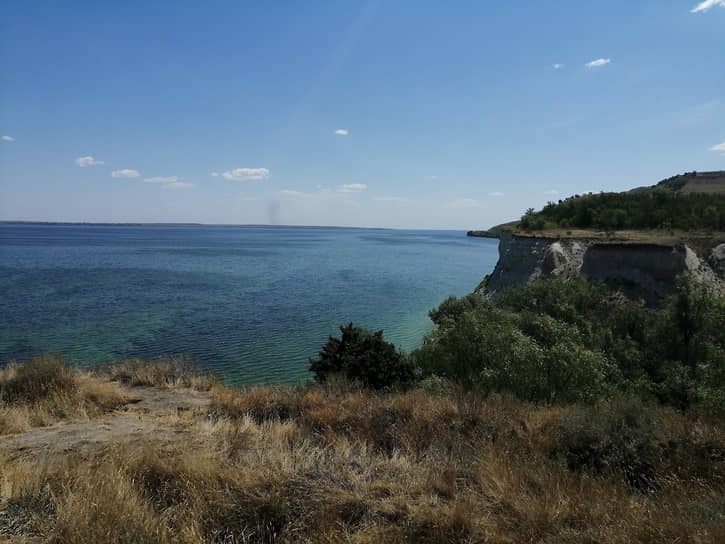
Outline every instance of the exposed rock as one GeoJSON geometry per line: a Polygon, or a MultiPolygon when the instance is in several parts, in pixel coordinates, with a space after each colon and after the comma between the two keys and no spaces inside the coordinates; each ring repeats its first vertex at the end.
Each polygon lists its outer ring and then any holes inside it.
{"type": "Polygon", "coordinates": [[[616,242],[605,242],[600,239],[542,238],[519,236],[505,230],[500,236],[499,260],[485,287],[483,292],[494,292],[506,286],[524,284],[535,279],[580,273],[588,279],[603,281],[635,298],[642,298],[649,303],[654,303],[674,292],[676,278],[686,271],[722,290],[725,277],[725,244],[721,244],[713,250],[708,263],[701,261],[693,250],[683,243],[671,244],[655,244],[616,242]]]}
{"type": "Polygon", "coordinates": [[[593,244],[586,250],[581,272],[587,279],[603,281],[613,286],[621,288],[628,294],[635,296],[639,295],[650,303],[674,293],[676,277],[687,269],[686,250],[684,246],[670,247],[651,244],[593,244]]]}
{"type": "Polygon", "coordinates": [[[709,263],[712,268],[717,275],[721,280],[725,280],[725,243],[719,245],[712,249],[709,259],[709,263]]]}
{"type": "Polygon", "coordinates": [[[557,276],[580,271],[585,247],[579,240],[546,238],[518,237],[507,231],[503,231],[500,238],[499,249],[499,260],[486,285],[486,291],[495,291],[510,285],[520,285],[541,277],[557,276]]]}

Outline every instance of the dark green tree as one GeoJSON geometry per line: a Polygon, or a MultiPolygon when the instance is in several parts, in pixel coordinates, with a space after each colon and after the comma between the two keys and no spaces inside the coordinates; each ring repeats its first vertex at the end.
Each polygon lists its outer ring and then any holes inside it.
{"type": "Polygon", "coordinates": [[[372,332],[349,323],[347,326],[340,326],[341,338],[330,337],[320,352],[317,359],[310,358],[310,369],[315,375],[316,382],[324,383],[330,375],[339,374],[351,380],[356,380],[373,389],[405,385],[412,382],[414,375],[413,368],[406,356],[397,350],[393,344],[383,340],[383,331],[372,332]]]}

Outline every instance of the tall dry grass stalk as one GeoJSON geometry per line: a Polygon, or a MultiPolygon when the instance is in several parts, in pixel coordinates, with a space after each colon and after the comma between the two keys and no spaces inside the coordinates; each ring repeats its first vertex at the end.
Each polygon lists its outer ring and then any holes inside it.
{"type": "Polygon", "coordinates": [[[183,356],[174,356],[172,357],[165,357],[152,362],[136,359],[131,359],[118,363],[104,366],[96,370],[98,374],[110,376],[112,380],[131,386],[142,386],[162,388],[190,388],[200,391],[207,391],[215,382],[213,376],[201,372],[191,364],[190,358],[183,356]]]}
{"type": "Polygon", "coordinates": [[[586,542],[725,542],[725,438],[717,425],[653,406],[642,407],[656,427],[646,438],[657,455],[642,460],[652,465],[652,486],[644,490],[626,479],[626,469],[614,462],[631,451],[591,447],[592,454],[615,460],[600,468],[568,466],[567,451],[580,445],[581,436],[606,439],[595,432],[605,425],[568,429],[581,407],[540,407],[501,397],[484,398],[459,392],[434,396],[421,391],[377,395],[352,387],[264,388],[236,391],[214,385],[209,410],[193,419],[185,431],[152,447],[150,442],[114,443],[83,461],[69,456],[43,462],[15,456],[0,457],[0,534],[38,535],[47,542],[315,543],[586,542]]]}

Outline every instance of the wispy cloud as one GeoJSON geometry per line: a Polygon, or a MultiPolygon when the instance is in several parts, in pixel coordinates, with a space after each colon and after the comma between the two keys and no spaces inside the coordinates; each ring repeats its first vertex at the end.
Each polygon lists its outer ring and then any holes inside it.
{"type": "Polygon", "coordinates": [[[217,177],[221,175],[217,172],[211,172],[211,174],[209,174],[213,177],[217,177]]]}
{"type": "Polygon", "coordinates": [[[725,152],[725,142],[718,144],[713,146],[708,150],[713,151],[725,152]]]}
{"type": "Polygon", "coordinates": [[[104,164],[104,161],[100,161],[91,156],[83,156],[75,159],[75,163],[80,167],[88,167],[96,165],[100,165],[104,164]]]}
{"type": "Polygon", "coordinates": [[[188,188],[195,186],[191,183],[175,181],[176,182],[165,183],[163,186],[164,189],[169,189],[174,190],[188,188]]]}
{"type": "Polygon", "coordinates": [[[556,63],[552,65],[554,69],[559,70],[557,69],[562,69],[564,66],[564,64],[560,63],[556,63]]]}
{"type": "Polygon", "coordinates": [[[282,197],[299,198],[303,198],[313,196],[312,194],[293,190],[285,190],[278,191],[278,194],[282,197]]]}
{"type": "Polygon", "coordinates": [[[691,13],[695,13],[708,11],[711,8],[717,6],[725,7],[725,0],[704,0],[698,4],[690,10],[691,13]]]}
{"type": "Polygon", "coordinates": [[[226,171],[221,174],[225,179],[238,181],[259,180],[269,178],[270,172],[267,168],[237,168],[229,171],[226,171]]]}
{"type": "Polygon", "coordinates": [[[479,203],[475,199],[467,198],[459,199],[450,202],[447,207],[455,209],[466,209],[475,208],[479,207],[479,203]]]}
{"type": "Polygon", "coordinates": [[[407,198],[393,196],[391,197],[375,197],[374,199],[375,201],[384,202],[407,203],[409,203],[413,201],[407,198]]]}
{"type": "Polygon", "coordinates": [[[10,142],[15,141],[15,138],[12,137],[7,135],[2,135],[4,136],[0,137],[1,140],[10,142]]]}
{"type": "Polygon", "coordinates": [[[129,169],[124,169],[120,170],[116,170],[111,172],[111,176],[115,178],[135,178],[140,176],[140,174],[137,170],[129,169]]]}
{"type": "Polygon", "coordinates": [[[607,58],[601,58],[594,60],[587,63],[584,65],[588,68],[600,67],[605,65],[611,63],[611,59],[607,58]]]}
{"type": "Polygon", "coordinates": [[[489,196],[496,197],[500,197],[504,196],[504,193],[498,191],[494,191],[494,192],[489,193],[489,196]]]}
{"type": "Polygon", "coordinates": [[[559,193],[559,191],[555,189],[550,189],[544,192],[545,195],[552,195],[552,196],[560,194],[559,193]]]}
{"type": "Polygon", "coordinates": [[[408,198],[406,198],[402,196],[377,196],[372,200],[376,200],[379,202],[413,202],[408,198]]]}
{"type": "Polygon", "coordinates": [[[360,183],[355,183],[351,184],[344,184],[338,188],[338,192],[359,192],[367,189],[367,185],[360,183]]]}
{"type": "Polygon", "coordinates": [[[145,178],[143,182],[152,183],[158,183],[167,184],[174,183],[178,182],[179,178],[178,176],[169,176],[167,177],[159,177],[145,178]]]}
{"type": "Polygon", "coordinates": [[[340,135],[345,136],[349,134],[349,131],[346,129],[338,129],[333,132],[337,135],[340,135]]]}

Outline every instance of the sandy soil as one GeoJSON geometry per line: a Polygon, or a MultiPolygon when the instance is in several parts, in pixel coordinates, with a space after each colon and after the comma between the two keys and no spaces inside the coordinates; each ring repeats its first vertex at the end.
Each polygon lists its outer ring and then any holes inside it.
{"type": "Polygon", "coordinates": [[[135,388],[123,388],[130,401],[124,408],[108,414],[101,418],[88,421],[64,422],[53,426],[38,428],[22,434],[5,436],[0,436],[0,447],[12,456],[19,455],[39,456],[73,454],[83,458],[109,444],[136,442],[142,440],[146,443],[162,443],[186,431],[192,419],[201,412],[205,412],[210,402],[209,393],[185,389],[166,390],[155,388],[135,388]]]}

